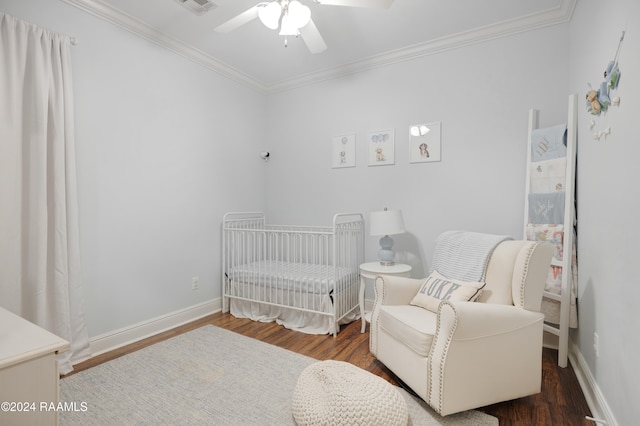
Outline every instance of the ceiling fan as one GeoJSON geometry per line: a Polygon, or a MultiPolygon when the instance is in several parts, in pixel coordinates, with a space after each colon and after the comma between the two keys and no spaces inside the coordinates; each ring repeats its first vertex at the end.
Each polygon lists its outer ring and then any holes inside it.
{"type": "MultiPolygon", "coordinates": [[[[214,30],[221,33],[227,33],[257,18],[267,27],[274,30],[280,28],[279,35],[285,36],[285,47],[287,43],[286,36],[301,36],[311,53],[319,53],[326,50],[327,46],[311,17],[311,11],[309,7],[303,4],[298,0],[274,0],[269,2],[261,2],[218,26],[214,30]]],[[[312,0],[314,4],[325,5],[371,8],[388,8],[395,0],[312,0]]]]}

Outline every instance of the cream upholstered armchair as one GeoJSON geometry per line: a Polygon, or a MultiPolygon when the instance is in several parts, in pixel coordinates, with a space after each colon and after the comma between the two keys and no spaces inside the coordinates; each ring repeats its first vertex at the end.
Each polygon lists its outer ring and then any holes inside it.
{"type": "Polygon", "coordinates": [[[539,311],[546,278],[549,270],[553,248],[547,243],[507,240],[497,244],[488,256],[484,277],[485,285],[476,302],[448,300],[438,301],[433,311],[411,304],[426,280],[389,276],[378,276],[375,281],[375,301],[371,320],[370,339],[370,351],[420,397],[443,416],[454,413],[538,393],[541,388],[543,316],[539,311]]]}

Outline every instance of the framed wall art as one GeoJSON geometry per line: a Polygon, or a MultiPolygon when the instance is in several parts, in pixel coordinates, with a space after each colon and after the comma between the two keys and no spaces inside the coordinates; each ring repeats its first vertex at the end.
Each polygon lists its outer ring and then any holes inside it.
{"type": "Polygon", "coordinates": [[[395,157],[394,159],[395,150],[394,129],[388,129],[379,131],[371,132],[368,137],[368,152],[369,166],[390,165],[395,164],[395,157]]]}
{"type": "Polygon", "coordinates": [[[410,151],[410,163],[437,162],[441,160],[441,122],[434,123],[411,125],[409,129],[410,151]]]}
{"type": "Polygon", "coordinates": [[[355,162],[356,151],[355,146],[356,137],[354,133],[352,133],[332,137],[332,168],[336,168],[355,167],[356,163],[355,162]]]}

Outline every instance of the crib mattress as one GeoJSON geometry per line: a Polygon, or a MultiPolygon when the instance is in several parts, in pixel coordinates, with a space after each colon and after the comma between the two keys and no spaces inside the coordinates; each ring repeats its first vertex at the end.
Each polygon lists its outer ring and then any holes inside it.
{"type": "Polygon", "coordinates": [[[259,283],[268,288],[274,289],[295,290],[303,292],[322,294],[329,294],[334,290],[336,282],[341,283],[350,279],[357,279],[357,273],[350,269],[341,267],[336,268],[328,265],[263,260],[234,266],[227,273],[230,279],[235,282],[254,283],[259,283]]]}

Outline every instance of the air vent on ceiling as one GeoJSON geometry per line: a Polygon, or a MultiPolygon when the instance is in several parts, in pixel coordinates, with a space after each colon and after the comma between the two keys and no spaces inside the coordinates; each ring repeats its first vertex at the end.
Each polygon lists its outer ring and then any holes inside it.
{"type": "Polygon", "coordinates": [[[210,0],[175,0],[179,3],[192,12],[197,15],[201,15],[210,10],[219,6],[210,0]]]}

